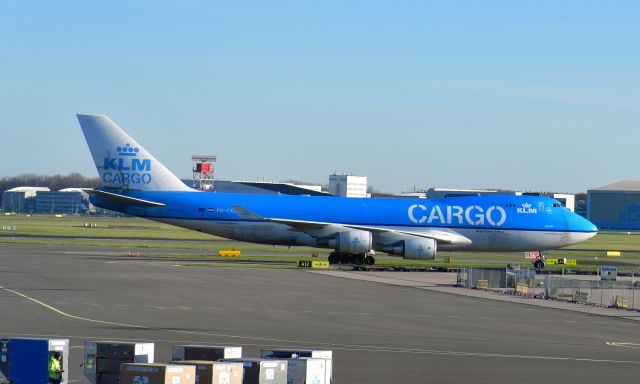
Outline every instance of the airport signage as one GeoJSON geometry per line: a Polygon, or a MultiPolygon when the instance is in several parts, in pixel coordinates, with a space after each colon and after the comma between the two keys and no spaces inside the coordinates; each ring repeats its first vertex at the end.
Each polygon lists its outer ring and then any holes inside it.
{"type": "Polygon", "coordinates": [[[563,265],[576,266],[577,264],[577,260],[575,259],[561,258],[546,258],[546,260],[545,261],[547,265],[563,265]]]}
{"type": "Polygon", "coordinates": [[[328,269],[329,267],[329,262],[327,261],[317,261],[299,260],[298,263],[298,268],[302,268],[323,269],[328,269]]]}

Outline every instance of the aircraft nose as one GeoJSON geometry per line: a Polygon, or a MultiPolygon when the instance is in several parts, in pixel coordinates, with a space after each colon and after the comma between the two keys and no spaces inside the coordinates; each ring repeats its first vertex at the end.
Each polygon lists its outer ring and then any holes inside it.
{"type": "Polygon", "coordinates": [[[575,216],[577,216],[577,220],[578,222],[576,226],[582,231],[592,233],[592,236],[596,234],[598,231],[598,229],[593,223],[586,219],[574,213],[575,216]]]}
{"type": "Polygon", "coordinates": [[[568,227],[568,231],[578,234],[579,232],[580,242],[591,238],[597,234],[598,229],[593,223],[579,215],[573,212],[568,211],[567,220],[568,227]]]}

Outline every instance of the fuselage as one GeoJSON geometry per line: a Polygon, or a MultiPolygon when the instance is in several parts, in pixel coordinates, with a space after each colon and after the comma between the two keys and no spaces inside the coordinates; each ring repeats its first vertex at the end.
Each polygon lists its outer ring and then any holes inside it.
{"type": "MultiPolygon", "coordinates": [[[[435,200],[383,198],[356,199],[352,198],[276,195],[231,194],[190,191],[165,192],[127,190],[126,196],[163,203],[164,207],[119,206],[96,196],[92,196],[92,203],[101,207],[227,238],[264,244],[318,246],[317,239],[304,232],[283,224],[262,220],[242,218],[233,207],[240,206],[250,209],[263,217],[370,227],[429,234],[435,232],[461,235],[470,241],[438,244],[439,250],[502,251],[524,251],[556,249],[586,240],[597,233],[597,228],[590,222],[562,206],[557,200],[545,197],[501,195],[456,197],[435,200]]],[[[393,236],[374,236],[373,248],[380,251],[385,243],[394,241],[393,236]]]]}

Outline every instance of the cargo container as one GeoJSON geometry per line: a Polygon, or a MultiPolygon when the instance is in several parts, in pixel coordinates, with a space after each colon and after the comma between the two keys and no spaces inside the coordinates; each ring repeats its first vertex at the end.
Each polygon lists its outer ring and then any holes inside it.
{"type": "Polygon", "coordinates": [[[107,341],[93,341],[84,343],[84,374],[92,384],[115,384],[119,383],[120,365],[124,363],[154,363],[154,343],[148,343],[123,342],[107,341]]]}
{"type": "Polygon", "coordinates": [[[9,363],[10,345],[10,341],[7,339],[0,339],[0,382],[8,382],[10,376],[9,373],[9,363]]]}
{"type": "Polygon", "coordinates": [[[287,384],[326,384],[327,374],[326,369],[328,360],[302,357],[303,358],[288,359],[286,360],[288,364],[287,371],[287,384]]]}
{"type": "Polygon", "coordinates": [[[69,339],[35,339],[13,338],[10,340],[9,359],[9,379],[12,384],[27,384],[48,383],[48,371],[49,361],[56,351],[62,354],[61,364],[62,374],[62,383],[68,382],[68,373],[69,339]]]}
{"type": "Polygon", "coordinates": [[[243,384],[243,374],[244,368],[242,363],[219,362],[209,361],[176,361],[171,364],[188,365],[192,365],[196,367],[196,375],[195,384],[243,384]]]}
{"type": "Polygon", "coordinates": [[[129,363],[120,365],[120,384],[195,384],[195,366],[189,365],[155,364],[140,364],[129,363]]]}
{"type": "Polygon", "coordinates": [[[240,359],[225,359],[224,362],[238,362],[243,364],[244,371],[243,373],[244,377],[243,384],[287,384],[287,368],[288,364],[286,360],[263,359],[255,358],[244,358],[240,359]]]}
{"type": "Polygon", "coordinates": [[[265,349],[261,351],[261,358],[278,359],[305,358],[309,358],[326,359],[326,370],[325,383],[330,384],[332,381],[332,366],[333,354],[331,350],[315,349],[292,349],[283,348],[279,349],[265,349]]]}
{"type": "Polygon", "coordinates": [[[236,346],[218,346],[196,345],[176,345],[172,347],[171,360],[174,361],[190,360],[211,361],[216,361],[221,359],[242,358],[242,347],[236,346]]]}

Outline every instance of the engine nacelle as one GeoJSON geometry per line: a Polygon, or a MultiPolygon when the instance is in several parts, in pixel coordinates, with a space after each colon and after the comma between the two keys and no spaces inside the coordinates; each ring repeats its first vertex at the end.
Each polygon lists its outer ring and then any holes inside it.
{"type": "Polygon", "coordinates": [[[429,260],[434,260],[437,252],[437,245],[436,240],[424,238],[412,239],[403,240],[398,243],[382,247],[385,252],[403,256],[403,257],[408,259],[429,260]]]}
{"type": "Polygon", "coordinates": [[[371,251],[373,242],[371,232],[359,230],[348,230],[350,231],[339,232],[332,236],[326,238],[318,239],[316,243],[320,246],[323,246],[334,249],[338,252],[352,254],[363,254],[371,251]]]}

